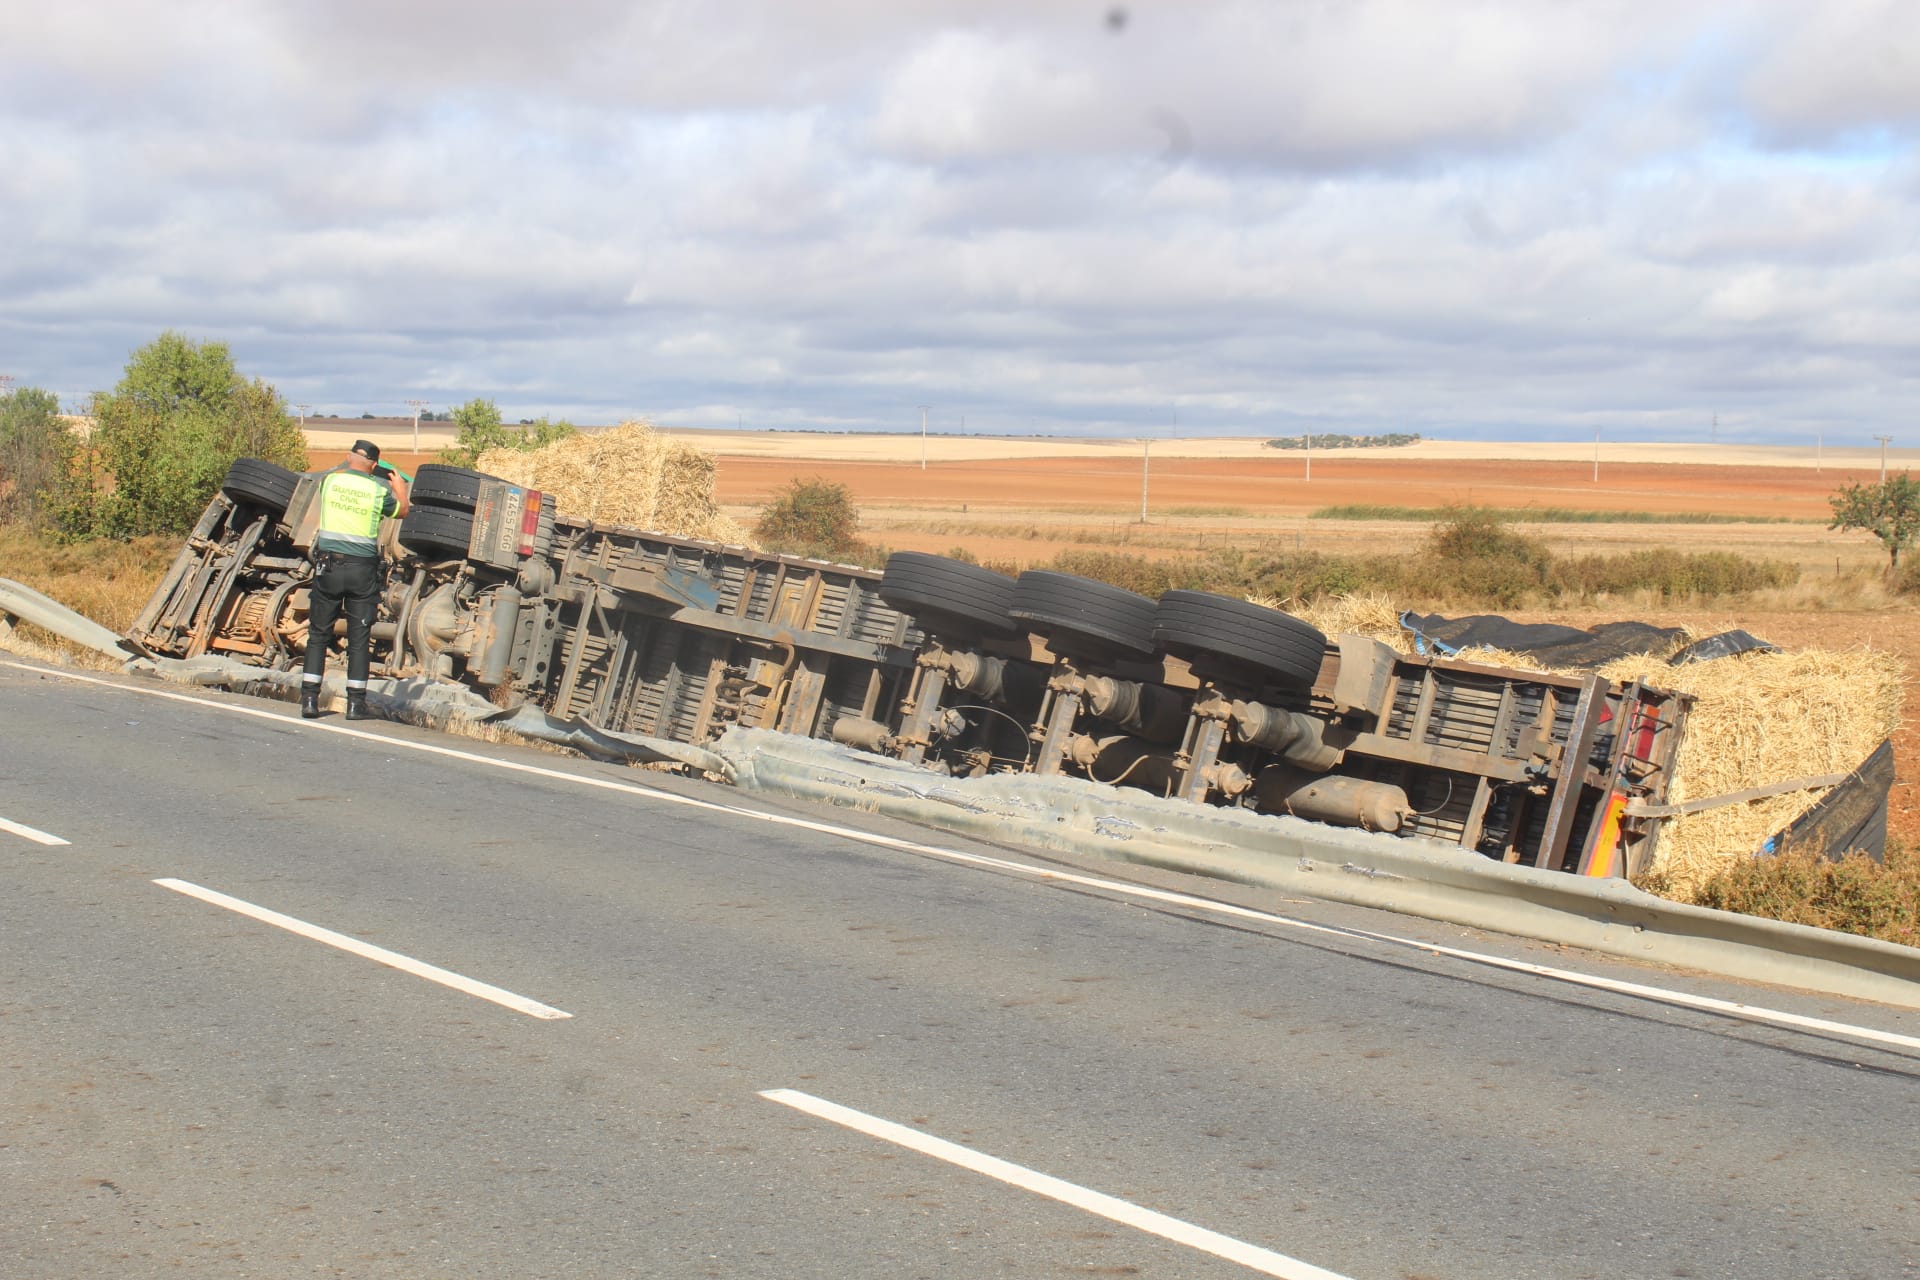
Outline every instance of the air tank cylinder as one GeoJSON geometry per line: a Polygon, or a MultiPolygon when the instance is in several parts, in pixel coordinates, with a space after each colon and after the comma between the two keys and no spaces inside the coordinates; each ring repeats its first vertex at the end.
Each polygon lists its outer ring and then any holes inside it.
{"type": "Polygon", "coordinates": [[[1275,764],[1259,771],[1254,788],[1258,809],[1265,812],[1287,813],[1321,822],[1385,832],[1397,832],[1412,810],[1405,792],[1399,786],[1338,775],[1318,775],[1275,764]]]}
{"type": "Polygon", "coordinates": [[[483,686],[497,686],[507,679],[515,636],[523,598],[521,592],[510,586],[502,586],[495,591],[488,615],[488,633],[481,648],[481,658],[475,679],[483,686]]]}

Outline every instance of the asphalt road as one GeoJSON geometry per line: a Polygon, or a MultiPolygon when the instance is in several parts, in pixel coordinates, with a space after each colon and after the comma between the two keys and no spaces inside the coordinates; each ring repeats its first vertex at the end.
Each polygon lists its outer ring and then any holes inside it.
{"type": "Polygon", "coordinates": [[[1275,910],[1283,921],[1237,917],[1043,873],[1066,864],[841,812],[765,803],[718,786],[382,724],[303,723],[282,705],[127,681],[47,677],[0,658],[0,1275],[40,1277],[802,1277],[1343,1276],[1358,1280],[1920,1277],[1920,1047],[1873,1040],[1872,1030],[1920,1037],[1920,1015],[1653,970],[1408,920],[1154,875],[1146,880],[1275,910]],[[1811,1032],[1573,985],[1422,950],[1437,942],[1840,1021],[1864,1030],[1811,1032]],[[874,842],[901,835],[962,859],[874,842]],[[289,918],[272,924],[196,890],[289,918]],[[333,943],[386,948],[386,964],[333,943]]]}

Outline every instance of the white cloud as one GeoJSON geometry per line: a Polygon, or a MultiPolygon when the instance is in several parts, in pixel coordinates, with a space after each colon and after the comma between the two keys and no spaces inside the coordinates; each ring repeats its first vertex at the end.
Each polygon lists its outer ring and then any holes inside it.
{"type": "Polygon", "coordinates": [[[928,401],[984,429],[1270,429],[1316,420],[1352,429],[1676,430],[1720,412],[1754,433],[1846,418],[1862,434],[1899,428],[1914,387],[1920,246],[1916,24],[1898,3],[1656,5],[1647,0],[1316,0],[1133,4],[1117,30],[1105,5],[1004,0],[567,4],[203,3],[31,6],[0,52],[0,371],[66,392],[112,382],[130,347],[168,326],[231,340],[243,365],[324,408],[380,408],[416,392],[592,418],[642,410],[701,421],[899,423],[928,401]]]}

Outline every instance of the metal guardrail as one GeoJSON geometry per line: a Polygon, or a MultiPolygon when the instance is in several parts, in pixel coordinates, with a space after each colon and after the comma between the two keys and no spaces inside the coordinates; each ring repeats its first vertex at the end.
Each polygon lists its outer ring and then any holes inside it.
{"type": "Polygon", "coordinates": [[[736,764],[736,781],[744,789],[849,806],[964,835],[1157,867],[1588,949],[1619,957],[1920,1009],[1920,950],[1874,939],[1670,902],[1621,880],[1588,878],[1499,863],[1439,841],[1399,838],[1241,810],[1204,808],[1070,778],[1002,775],[973,779],[929,778],[925,771],[818,742],[734,729],[716,747],[736,764]]]}

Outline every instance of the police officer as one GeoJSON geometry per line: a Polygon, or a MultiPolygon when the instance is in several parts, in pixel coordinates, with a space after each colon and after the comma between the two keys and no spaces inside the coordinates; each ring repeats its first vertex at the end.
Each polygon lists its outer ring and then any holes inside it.
{"type": "Polygon", "coordinates": [[[315,501],[319,511],[318,531],[310,551],[315,570],[310,589],[310,622],[302,682],[301,715],[307,719],[320,716],[319,695],[334,624],[344,606],[347,623],[347,720],[369,719],[366,697],[370,660],[370,634],[380,592],[378,533],[383,517],[407,515],[410,506],[406,481],[389,465],[379,463],[380,448],[368,440],[356,440],[346,461],[323,475],[315,501]]]}

